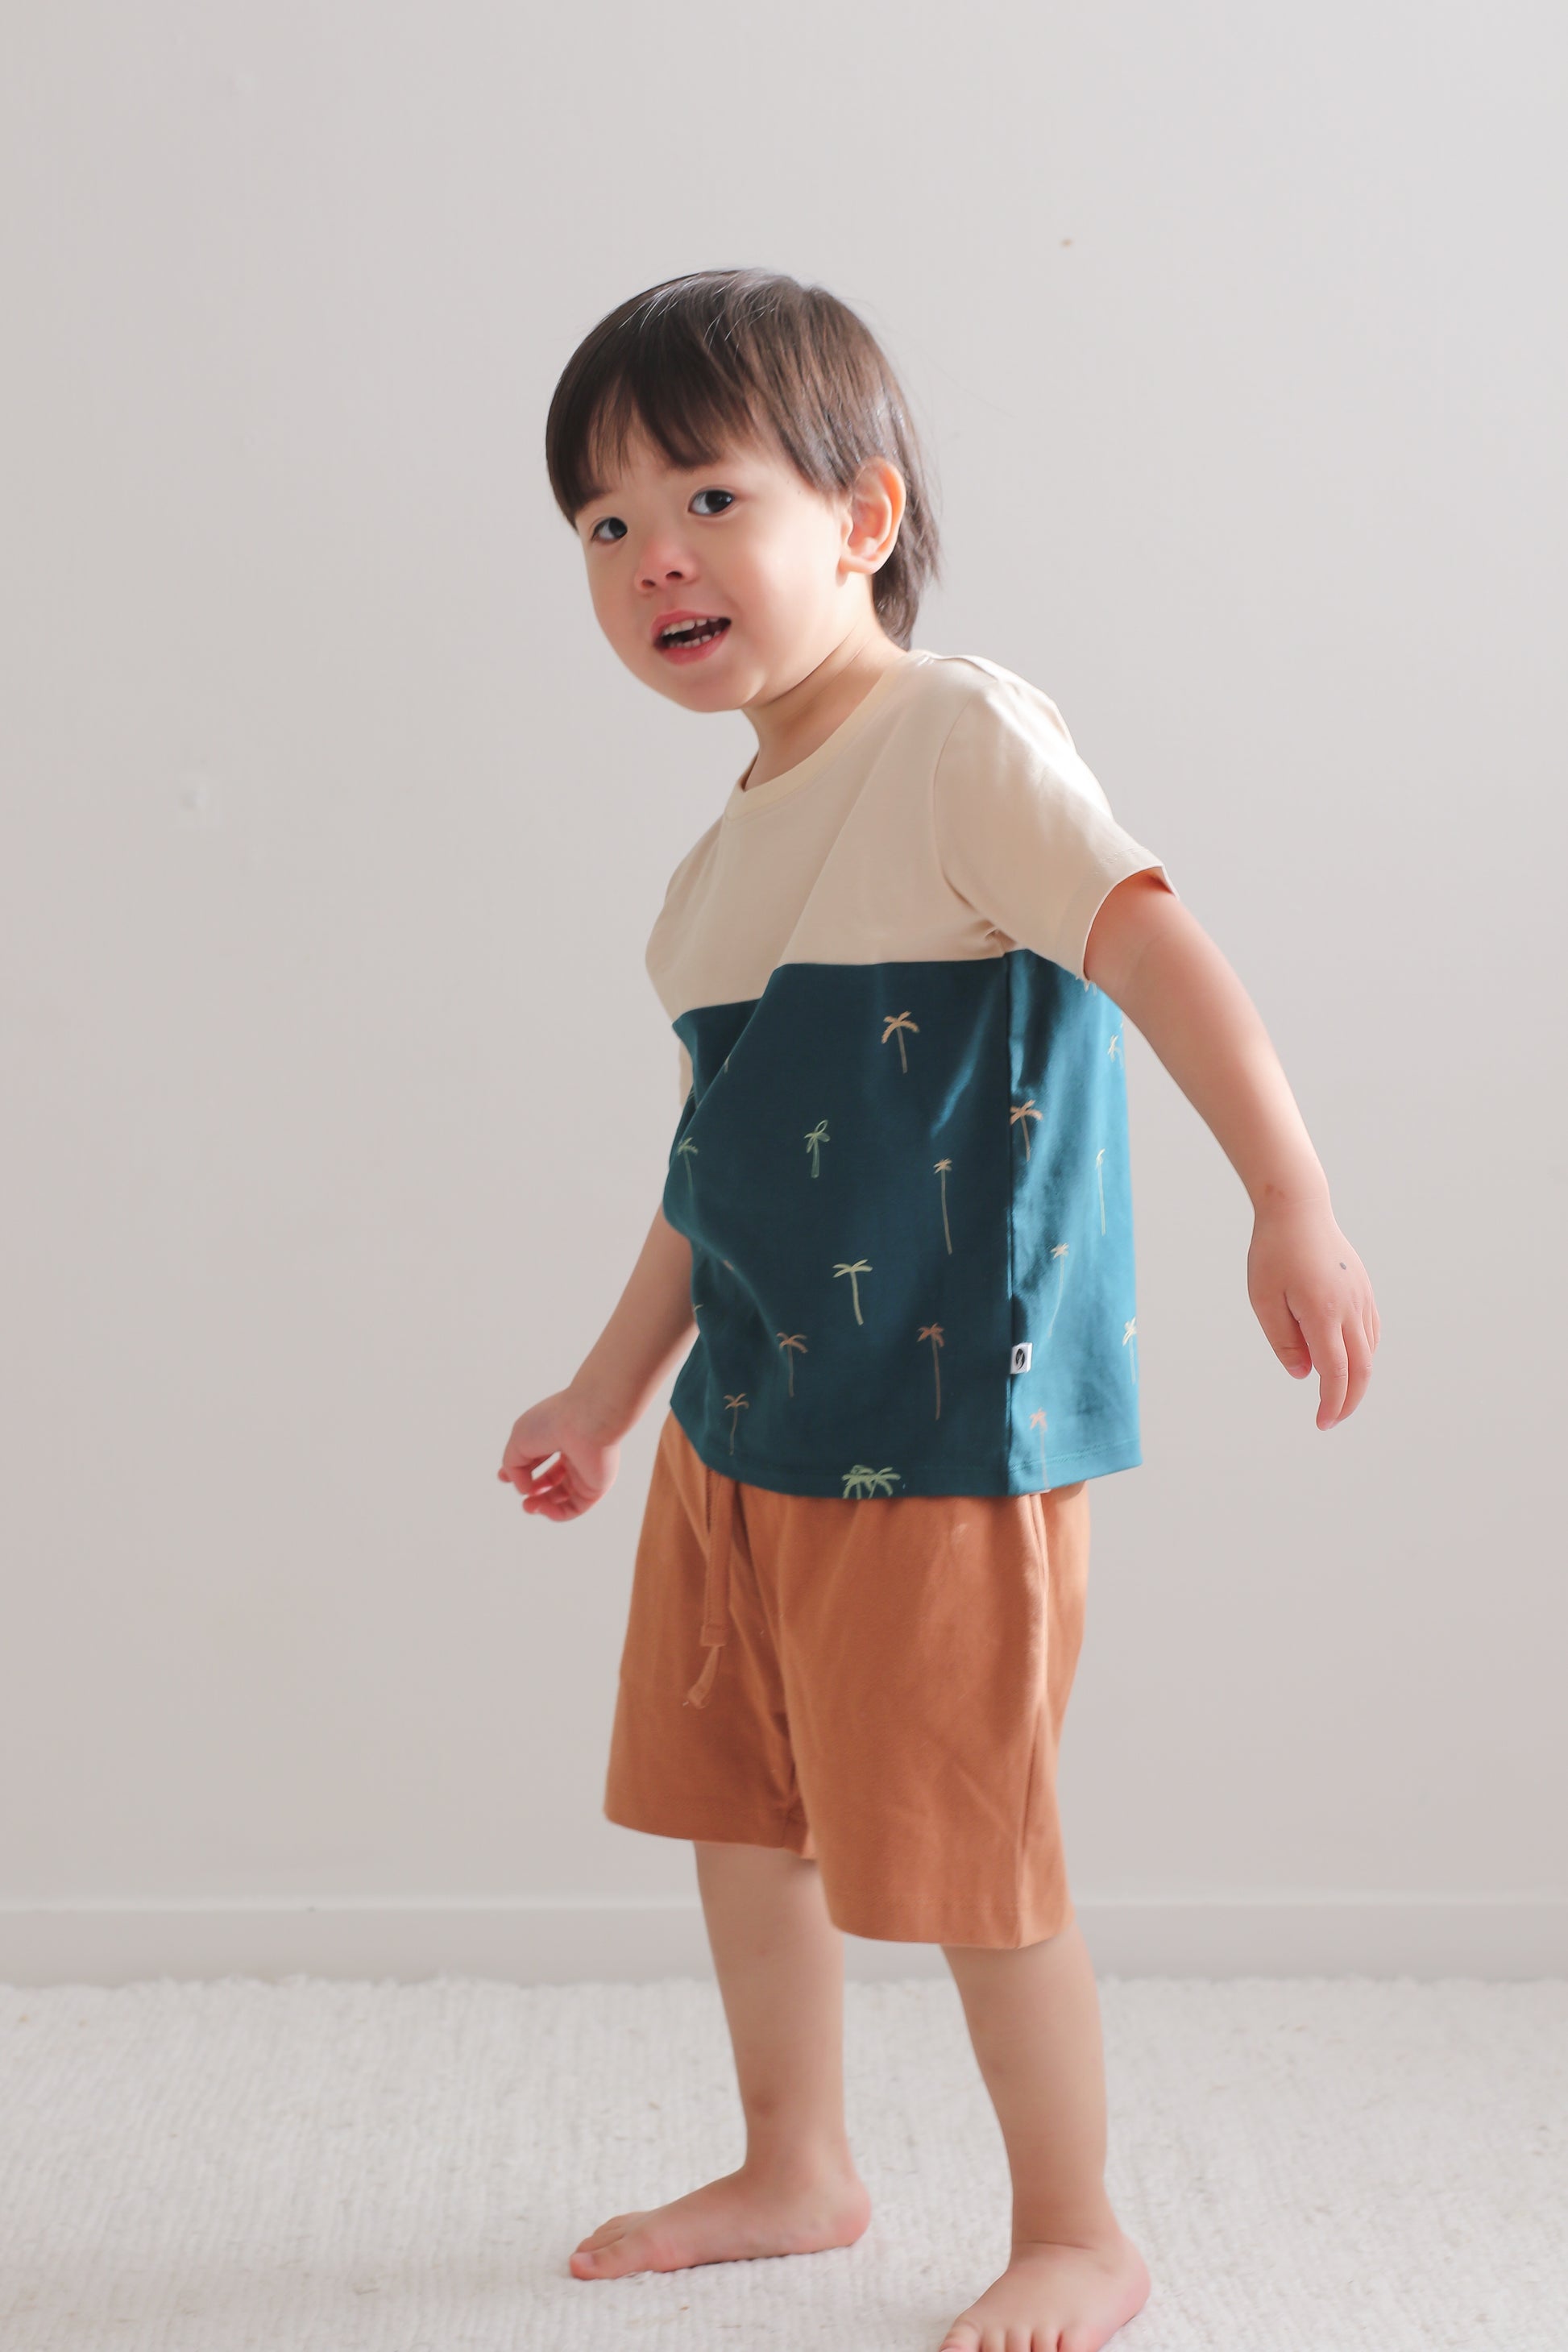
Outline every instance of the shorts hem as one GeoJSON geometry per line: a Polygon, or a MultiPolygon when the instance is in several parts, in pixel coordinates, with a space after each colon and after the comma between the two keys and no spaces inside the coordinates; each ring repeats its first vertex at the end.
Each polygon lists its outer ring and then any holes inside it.
{"type": "Polygon", "coordinates": [[[1058,1914],[1046,1915],[1025,1923],[1017,1932],[961,1933],[951,1927],[933,1929],[928,1925],[907,1924],[902,1926],[858,1924],[828,1906],[830,1918],[841,1932],[852,1934],[862,1939],[998,1949],[1015,1949],[1055,1937],[1073,1924],[1077,1915],[1070,1898],[1058,1914]]]}
{"type": "Polygon", "coordinates": [[[768,1818],[739,1826],[731,1816],[720,1822],[710,1817],[699,1822],[689,1816],[679,1822],[668,1814],[656,1819],[646,1814],[634,1814],[631,1808],[616,1811],[607,1801],[601,1806],[602,1816],[612,1823],[636,1832],[689,1842],[747,1843],[800,1853],[809,1839],[809,1825],[804,1820],[768,1818]]]}

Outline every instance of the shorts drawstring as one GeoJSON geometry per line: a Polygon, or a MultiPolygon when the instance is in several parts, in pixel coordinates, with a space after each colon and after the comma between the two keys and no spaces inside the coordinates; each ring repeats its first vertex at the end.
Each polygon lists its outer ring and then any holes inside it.
{"type": "Polygon", "coordinates": [[[730,1551],[731,1544],[736,1483],[726,1475],[710,1470],[708,1543],[704,1588],[704,1614],[699,1639],[709,1654],[700,1675],[682,1703],[700,1707],[707,1704],[718,1667],[721,1649],[729,1632],[728,1596],[730,1551]]]}

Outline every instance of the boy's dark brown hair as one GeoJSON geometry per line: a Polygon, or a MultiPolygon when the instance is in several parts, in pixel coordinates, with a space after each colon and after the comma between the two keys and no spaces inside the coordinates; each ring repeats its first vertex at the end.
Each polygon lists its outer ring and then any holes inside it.
{"type": "Polygon", "coordinates": [[[663,282],[625,301],[598,322],[573,353],[552,394],[546,424],[546,465],[555,501],[570,522],[605,486],[595,467],[616,463],[637,425],[675,466],[697,467],[715,458],[721,443],[771,436],[805,480],[824,496],[847,489],[867,459],[886,458],[897,466],[906,487],[906,506],[893,550],[869,582],[879,625],[893,642],[909,649],[922,590],[941,575],[939,535],[922,453],[899,382],[878,342],[856,313],[825,289],[758,268],[695,273],[663,282]]]}

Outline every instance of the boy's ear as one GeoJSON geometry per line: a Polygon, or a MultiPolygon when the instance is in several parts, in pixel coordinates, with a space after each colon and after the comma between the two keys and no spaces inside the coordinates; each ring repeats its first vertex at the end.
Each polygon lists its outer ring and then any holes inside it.
{"type": "Polygon", "coordinates": [[[861,467],[849,492],[844,558],[851,570],[872,573],[880,568],[892,551],[908,499],[900,470],[889,459],[879,458],[867,461],[861,467]]]}

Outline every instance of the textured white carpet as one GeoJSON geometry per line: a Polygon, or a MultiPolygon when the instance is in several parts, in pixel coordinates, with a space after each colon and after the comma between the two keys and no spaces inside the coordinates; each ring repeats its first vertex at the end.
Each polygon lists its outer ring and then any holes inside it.
{"type": "MultiPolygon", "coordinates": [[[[695,2352],[933,2352],[950,2318],[994,2276],[1006,2256],[1007,2179],[1001,2145],[950,1980],[847,1986],[851,2138],[875,2204],[870,2231],[850,2249],[595,2284],[570,2276],[568,2250],[610,2212],[662,2201],[739,2161],[739,2114],[717,1988],[704,1982],[526,1988],[447,1978],[409,1986],[295,1979],[0,1990],[0,2346],[11,2352],[595,2352],[667,2345],[695,2352]]],[[[1132,2352],[1568,2352],[1568,1983],[1250,1979],[1231,1982],[1101,1979],[1112,2116],[1110,2190],[1155,2279],[1152,2302],[1113,2343],[1132,2352]]]]}

